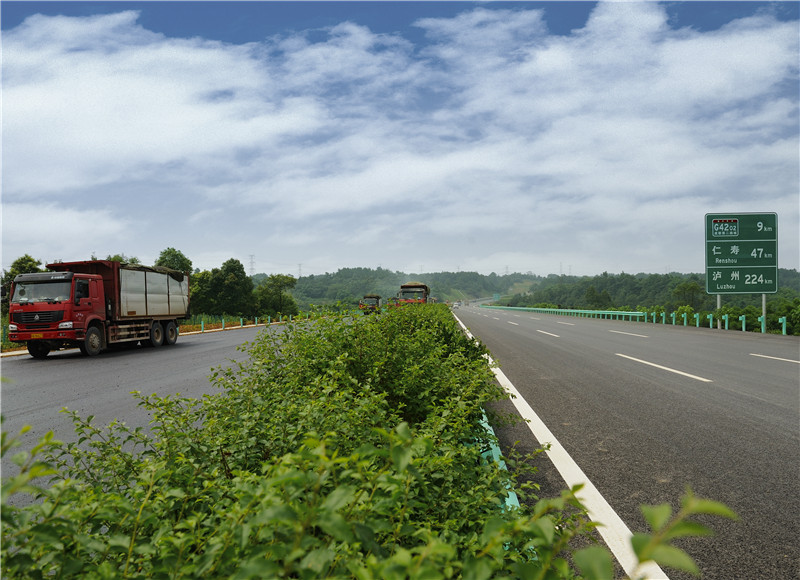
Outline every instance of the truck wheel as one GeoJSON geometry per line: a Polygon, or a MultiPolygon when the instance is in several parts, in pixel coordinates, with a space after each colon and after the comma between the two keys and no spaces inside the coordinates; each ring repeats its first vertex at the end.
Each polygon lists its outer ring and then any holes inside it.
{"type": "Polygon", "coordinates": [[[174,321],[170,321],[164,324],[164,345],[170,345],[175,344],[178,338],[178,330],[177,326],[174,321]]]}
{"type": "Polygon", "coordinates": [[[83,354],[89,356],[95,356],[101,352],[103,344],[103,338],[100,329],[96,326],[92,326],[87,329],[84,341],[78,346],[83,354]]]}
{"type": "Polygon", "coordinates": [[[42,359],[46,358],[49,353],[51,349],[50,344],[46,342],[34,341],[27,341],[27,347],[28,351],[31,356],[37,359],[42,359]]]}
{"type": "Polygon", "coordinates": [[[162,345],[164,341],[164,330],[162,326],[159,322],[154,322],[151,327],[150,332],[149,342],[150,346],[156,347],[162,345]]]}

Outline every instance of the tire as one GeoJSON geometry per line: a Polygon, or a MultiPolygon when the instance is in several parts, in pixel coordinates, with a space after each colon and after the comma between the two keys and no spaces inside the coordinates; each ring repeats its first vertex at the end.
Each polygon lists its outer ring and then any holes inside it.
{"type": "Polygon", "coordinates": [[[164,324],[164,345],[171,345],[175,344],[178,338],[179,331],[177,326],[174,321],[169,321],[164,324]]]}
{"type": "Polygon", "coordinates": [[[51,350],[51,347],[49,343],[40,341],[27,341],[27,348],[30,355],[34,358],[39,359],[45,359],[51,350]]]}
{"type": "Polygon", "coordinates": [[[154,347],[161,346],[164,342],[164,328],[160,323],[156,321],[152,325],[150,330],[149,345],[154,347]]]}
{"type": "Polygon", "coordinates": [[[95,356],[101,352],[103,347],[103,338],[102,333],[97,326],[92,326],[87,329],[84,341],[78,346],[83,354],[89,356],[95,356]]]}

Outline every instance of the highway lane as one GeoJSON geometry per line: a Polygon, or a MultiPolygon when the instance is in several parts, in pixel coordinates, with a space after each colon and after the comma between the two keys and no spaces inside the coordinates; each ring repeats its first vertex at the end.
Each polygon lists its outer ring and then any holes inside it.
{"type": "MultiPolygon", "coordinates": [[[[77,411],[83,418],[94,415],[94,425],[105,426],[116,418],[131,427],[148,427],[150,416],[130,393],[134,391],[162,396],[179,394],[197,398],[218,392],[209,379],[213,368],[230,366],[235,360],[244,360],[247,355],[239,350],[239,346],[254,339],[265,328],[261,326],[198,334],[181,335],[176,345],[148,348],[136,346],[129,350],[108,351],[94,357],[85,357],[76,349],[51,353],[46,359],[38,360],[27,355],[4,357],[0,369],[4,380],[0,385],[0,407],[3,417],[3,430],[15,436],[23,426],[30,425],[31,429],[23,438],[23,449],[30,449],[46,431],[53,431],[57,439],[71,441],[76,439],[70,418],[59,411],[64,407],[77,411]]],[[[8,458],[3,458],[2,476],[8,476],[18,471],[8,458]]]]}
{"type": "MultiPolygon", "coordinates": [[[[800,578],[800,549],[798,545],[798,453],[800,438],[800,339],[791,337],[558,316],[490,309],[462,308],[454,311],[473,334],[487,345],[503,371],[632,531],[645,530],[639,504],[676,503],[688,484],[699,495],[725,502],[742,516],[739,523],[713,521],[718,537],[680,542],[698,562],[705,578],[800,578]]],[[[533,449],[529,430],[500,428],[498,435],[505,444],[522,441],[521,449],[533,449]]],[[[547,462],[542,463],[545,491],[554,492],[559,479],[547,462]]],[[[671,571],[670,578],[684,577],[671,571]]]]}

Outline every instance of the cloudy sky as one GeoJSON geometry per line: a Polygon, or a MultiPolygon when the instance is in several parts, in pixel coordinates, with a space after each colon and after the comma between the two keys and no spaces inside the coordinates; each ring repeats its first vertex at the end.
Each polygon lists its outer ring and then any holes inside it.
{"type": "Polygon", "coordinates": [[[2,33],[2,267],[26,253],[46,262],[123,253],[150,265],[167,246],[181,250],[202,270],[236,257],[249,272],[319,274],[345,267],[379,267],[411,273],[445,271],[565,273],[704,271],[705,213],[777,212],[780,267],[799,269],[800,165],[797,2],[224,2],[1,2],[2,33]]]}

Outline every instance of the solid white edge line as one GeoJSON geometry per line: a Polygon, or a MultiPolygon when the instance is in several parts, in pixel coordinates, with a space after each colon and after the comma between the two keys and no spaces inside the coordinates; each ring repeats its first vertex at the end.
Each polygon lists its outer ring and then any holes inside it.
{"type": "MultiPolygon", "coordinates": [[[[631,546],[632,532],[608,503],[548,428],[501,370],[496,366],[489,355],[485,355],[497,380],[511,396],[511,401],[527,424],[539,444],[550,446],[546,453],[570,489],[579,483],[584,486],[576,495],[586,509],[590,519],[599,524],[596,529],[629,577],[650,580],[669,580],[668,576],[658,565],[651,561],[639,564],[631,546]]],[[[474,340],[474,337],[460,319],[454,315],[457,321],[468,337],[474,340]]]]}
{"type": "Polygon", "coordinates": [[[799,360],[788,359],[776,357],[765,355],[753,353],[750,353],[751,356],[775,360],[800,364],[799,360]]]}
{"type": "Polygon", "coordinates": [[[706,382],[713,382],[712,380],[694,375],[681,371],[653,363],[632,357],[619,353],[614,353],[618,356],[663,370],[691,378],[699,381],[706,382]]]}

